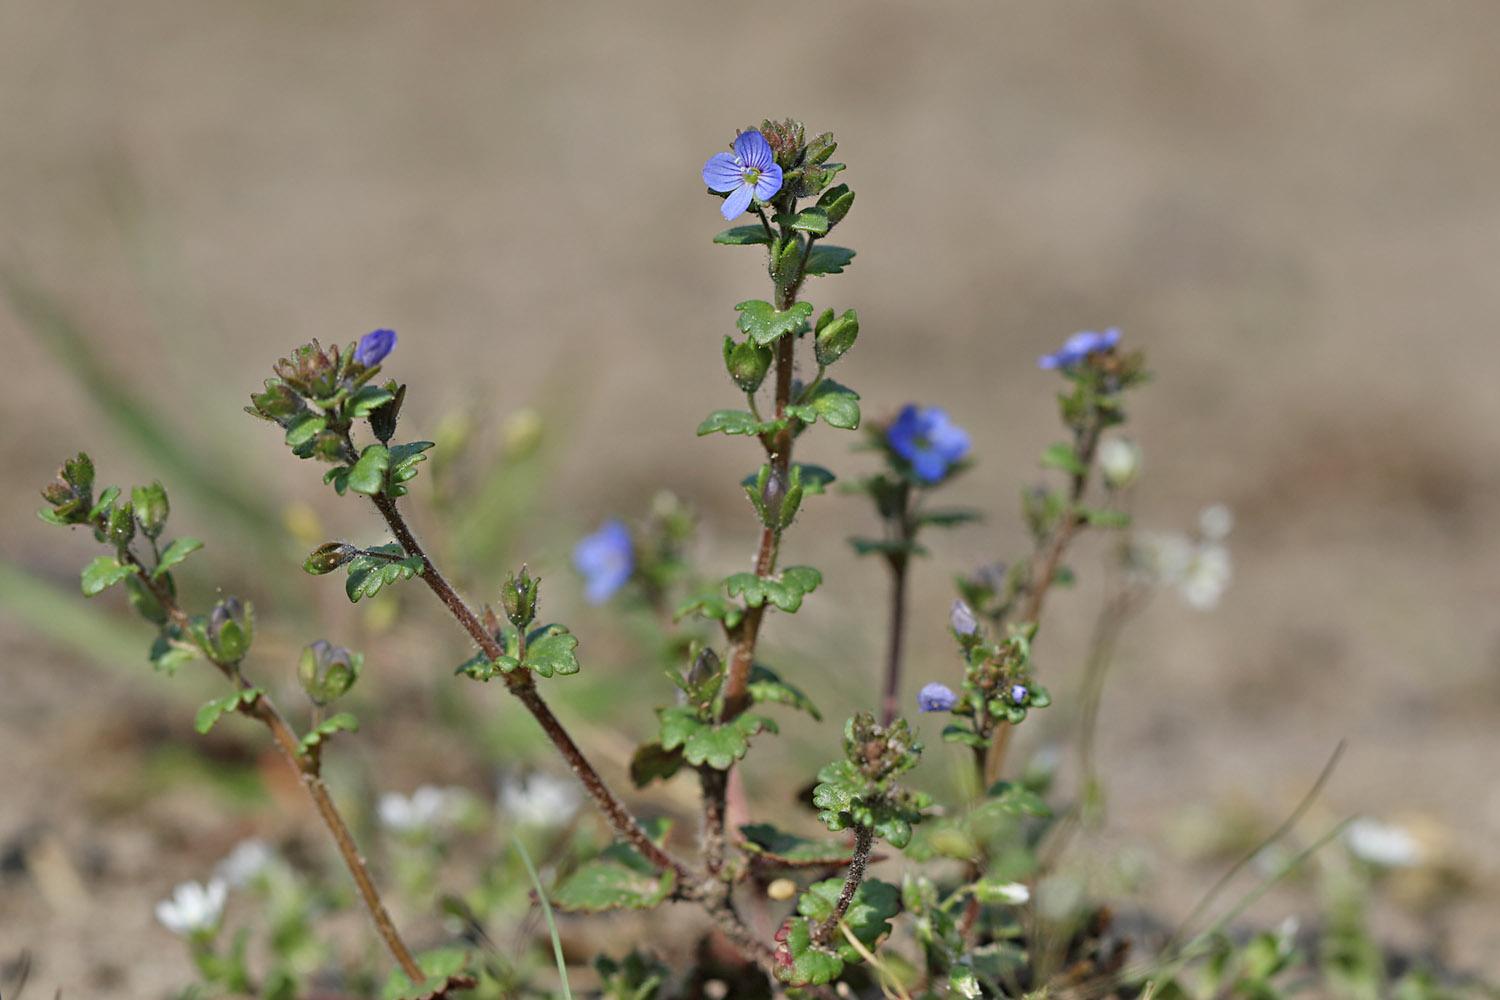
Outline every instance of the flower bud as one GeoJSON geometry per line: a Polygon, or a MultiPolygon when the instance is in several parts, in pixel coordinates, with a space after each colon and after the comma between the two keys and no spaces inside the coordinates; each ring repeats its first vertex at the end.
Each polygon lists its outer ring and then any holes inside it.
{"type": "Polygon", "coordinates": [[[721,660],[713,648],[709,647],[704,647],[695,658],[686,678],[686,685],[688,689],[696,691],[721,672],[721,660]]]}
{"type": "Polygon", "coordinates": [[[362,337],[354,353],[354,363],[367,368],[376,366],[393,350],[397,339],[395,332],[389,329],[378,329],[362,337]]]}
{"type": "Polygon", "coordinates": [[[110,543],[120,548],[127,546],[134,537],[136,528],[134,519],[132,503],[126,501],[115,506],[109,511],[107,532],[110,543]]]}
{"type": "Polygon", "coordinates": [[[167,495],[161,483],[157,481],[149,487],[137,487],[132,490],[132,503],[137,521],[143,533],[149,538],[154,540],[161,534],[168,516],[169,510],[167,495]]]}
{"type": "Polygon", "coordinates": [[[240,661],[249,649],[253,635],[253,617],[251,608],[237,597],[229,597],[219,602],[210,615],[207,630],[207,637],[215,655],[222,662],[231,663],[240,661]]]}
{"type": "Polygon", "coordinates": [[[853,346],[859,331],[859,324],[856,312],[852,309],[847,310],[840,316],[833,319],[831,308],[820,317],[815,336],[815,356],[819,365],[831,365],[853,346]]]}
{"type": "Polygon", "coordinates": [[[978,626],[977,620],[972,609],[962,600],[955,600],[951,609],[949,623],[954,632],[962,636],[972,636],[977,632],[978,626]]]}
{"type": "Polygon", "coordinates": [[[321,575],[326,574],[342,566],[359,554],[360,549],[350,544],[331,540],[321,545],[310,553],[303,563],[303,570],[312,575],[321,575]]]}
{"type": "Polygon", "coordinates": [[[531,578],[527,568],[524,564],[519,575],[510,574],[501,591],[501,603],[510,622],[518,629],[524,629],[534,620],[536,613],[536,602],[540,578],[531,578]]]}
{"type": "Polygon", "coordinates": [[[321,707],[340,697],[349,690],[357,679],[364,660],[363,655],[332,645],[325,640],[317,640],[303,649],[299,664],[298,673],[303,689],[314,704],[321,707]]]}
{"type": "Polygon", "coordinates": [[[1019,684],[1013,684],[1010,690],[1010,698],[1012,702],[1018,705],[1022,705],[1026,703],[1030,694],[1029,690],[1025,685],[1019,684]]]}
{"type": "Polygon", "coordinates": [[[727,334],[724,339],[723,353],[727,371],[740,389],[748,393],[754,393],[764,380],[770,368],[773,358],[773,350],[769,347],[758,346],[750,342],[737,343],[727,334]]]}
{"type": "Polygon", "coordinates": [[[389,444],[390,439],[394,436],[406,389],[405,384],[397,384],[392,380],[386,382],[383,388],[392,393],[392,397],[369,413],[368,422],[375,437],[383,444],[389,444]]]}
{"type": "Polygon", "coordinates": [[[951,711],[957,701],[957,695],[944,684],[934,682],[924,686],[918,694],[918,700],[919,710],[924,712],[937,711],[951,711]]]}
{"type": "Polygon", "coordinates": [[[1110,438],[1100,444],[1098,452],[1098,461],[1105,483],[1110,489],[1117,490],[1127,488],[1135,482],[1139,475],[1142,462],[1142,453],[1138,446],[1129,438],[1110,438]]]}

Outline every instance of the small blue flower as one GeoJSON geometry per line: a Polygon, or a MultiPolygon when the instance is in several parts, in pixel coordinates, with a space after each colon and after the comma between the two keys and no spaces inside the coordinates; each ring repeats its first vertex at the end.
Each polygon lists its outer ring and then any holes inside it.
{"type": "Polygon", "coordinates": [[[1011,687],[1010,695],[1012,702],[1018,705],[1024,704],[1029,696],[1029,689],[1024,685],[1016,684],[1011,687]]]}
{"type": "Polygon", "coordinates": [[[1116,328],[1110,328],[1102,332],[1086,331],[1071,335],[1059,351],[1040,357],[1038,364],[1041,369],[1065,368],[1083,363],[1091,353],[1106,351],[1116,346],[1120,338],[1120,331],[1116,328]]]}
{"type": "Polygon", "coordinates": [[[944,478],[951,466],[964,458],[970,448],[970,439],[966,431],[951,422],[945,411],[937,407],[920,407],[908,403],[885,433],[887,443],[896,454],[910,463],[917,477],[926,483],[934,483],[944,478]]]}
{"type": "Polygon", "coordinates": [[[378,329],[362,337],[354,353],[354,361],[367,368],[377,366],[394,348],[397,338],[395,332],[389,329],[378,329]]]}
{"type": "Polygon", "coordinates": [[[702,180],[711,191],[728,195],[720,208],[725,220],[733,220],[747,210],[753,197],[765,203],[780,190],[783,182],[783,169],[775,163],[771,148],[759,131],[751,130],[739,134],[733,143],[734,153],[717,153],[706,162],[702,171],[702,180]]]}
{"type": "Polygon", "coordinates": [[[922,688],[918,695],[918,703],[920,711],[924,712],[939,711],[951,711],[957,701],[957,695],[945,685],[940,683],[929,683],[922,688]]]}
{"type": "Polygon", "coordinates": [[[578,541],[573,550],[573,565],[586,579],[585,597],[591,604],[601,604],[630,579],[634,569],[633,543],[627,527],[616,518],[605,522],[597,532],[578,541]]]}

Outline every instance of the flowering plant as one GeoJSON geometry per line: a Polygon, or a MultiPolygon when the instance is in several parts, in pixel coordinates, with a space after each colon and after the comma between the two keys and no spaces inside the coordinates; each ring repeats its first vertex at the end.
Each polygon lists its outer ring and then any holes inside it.
{"type": "MultiPolygon", "coordinates": [[[[473,649],[455,675],[502,688],[538,726],[568,778],[512,771],[498,785],[494,818],[467,792],[424,784],[409,796],[386,788],[373,812],[388,837],[395,890],[422,895],[455,838],[500,824],[515,845],[479,867],[474,891],[433,901],[450,919],[445,938],[415,950],[384,899],[393,889],[368,863],[323,776],[325,757],[359,728],[352,711],[333,711],[361,681],[365,657],[320,638],[308,642],[292,669],[308,702],[296,713],[278,707],[273,686],[249,673],[257,622],[250,603],[230,595],[195,615],[173,574],[202,542],[163,538],[169,509],[163,485],[96,491],[94,463],[79,454],[44,491],[43,521],[89,529],[106,550],[82,572],[87,597],[117,586],[156,631],[150,659],[165,672],[203,660],[229,689],[197,712],[200,733],[233,714],[262,724],[327,828],[389,960],[385,996],[539,995],[551,989],[538,962],[504,960],[483,927],[542,905],[565,991],[571,974],[551,909],[589,913],[691,904],[705,919],[699,947],[680,949],[660,932],[593,966],[600,992],[638,1000],[679,995],[764,996],[773,988],[807,995],[994,996],[1065,988],[1091,995],[1130,989],[1201,954],[1202,936],[1183,938],[1151,965],[1129,968],[1109,935],[1107,911],[1090,898],[1036,910],[1070,830],[1100,818],[1090,734],[1107,657],[1094,658],[1080,703],[1084,784],[1073,803],[1048,801],[1052,772],[1009,760],[1012,732],[1054,701],[1034,652],[1050,593],[1074,579],[1066,557],[1084,532],[1115,533],[1120,573],[1100,624],[1105,642],[1154,587],[1173,585],[1192,606],[1211,608],[1229,580],[1228,512],[1210,508],[1194,537],[1134,534],[1125,502],[1141,471],[1140,447],[1117,434],[1129,395],[1148,380],[1141,353],[1124,350],[1118,329],[1076,334],[1038,364],[1061,377],[1060,415],[1066,438],[1040,455],[1051,481],[1023,494],[1030,549],[957,578],[949,625],[956,653],[947,665],[925,664],[914,696],[902,674],[910,573],[927,528],[961,529],[981,512],[933,505],[932,497],[975,461],[976,441],[941,405],[884,406],[867,420],[859,392],[828,376],[856,344],[862,326],[855,309],[812,304],[809,280],[843,273],[856,253],[827,242],[855,203],[830,133],[809,136],[798,121],[763,122],[708,159],[701,174],[727,221],[751,211],[755,221],[719,232],[715,244],[754,248],[765,264],[767,297],[742,300],[720,353],[738,405],[707,414],[696,434],[746,438],[762,459],[742,483],[753,517],[745,569],[705,578],[686,555],[695,519],[678,500],[665,497],[643,528],[613,517],[572,549],[587,602],[622,601],[648,611],[664,673],[648,737],[629,755],[628,775],[638,789],[660,782],[695,785],[696,831],[687,834],[606,779],[591,749],[549,707],[554,692],[587,667],[572,628],[538,619],[542,579],[523,564],[488,599],[463,597],[410,527],[407,498],[435,442],[397,438],[407,386],[381,374],[398,346],[395,332],[379,329],[341,348],[310,342],[279,361],[246,410],[277,428],[294,456],[323,464],[323,484],[371,505],[388,536],[372,543],[330,539],[308,553],[302,569],[315,576],[343,573],[345,595],[356,603],[403,584],[425,586],[473,649]],[[753,802],[741,774],[752,751],[787,724],[785,709],[822,720],[788,664],[772,669],[761,635],[821,595],[822,572],[790,561],[790,532],[804,503],[830,494],[835,472],[797,459],[806,435],[860,430],[880,467],[846,480],[847,491],[869,499],[881,533],[851,538],[854,551],[888,567],[890,599],[882,690],[824,741],[833,756],[807,785],[802,818],[753,802]],[[957,795],[937,805],[918,772],[934,741],[906,718],[905,705],[943,723],[936,742],[955,746],[966,764],[957,795]]],[[[312,916],[335,904],[294,882],[288,865],[261,846],[236,851],[207,888],[188,882],[157,909],[161,924],[187,938],[211,987],[292,997],[320,977],[355,991],[372,985],[358,973],[331,971],[328,950],[310,945],[312,916]],[[218,941],[229,886],[260,892],[274,923],[272,968],[257,975],[241,938],[224,950],[218,941]]]]}

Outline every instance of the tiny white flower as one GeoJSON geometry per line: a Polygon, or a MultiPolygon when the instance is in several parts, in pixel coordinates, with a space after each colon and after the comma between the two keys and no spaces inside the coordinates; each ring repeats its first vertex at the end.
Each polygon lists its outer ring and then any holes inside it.
{"type": "Polygon", "coordinates": [[[1217,606],[1232,577],[1232,567],[1228,550],[1221,545],[1205,543],[1195,547],[1178,583],[1178,592],[1183,601],[1198,610],[1210,610],[1217,606]]]}
{"type": "Polygon", "coordinates": [[[501,778],[498,789],[498,804],[502,812],[518,825],[547,828],[564,826],[573,816],[580,806],[580,793],[576,785],[540,772],[523,777],[512,775],[501,778]]]}
{"type": "Polygon", "coordinates": [[[442,788],[429,784],[424,784],[415,790],[410,798],[394,793],[383,794],[378,804],[378,812],[381,823],[393,832],[407,834],[432,830],[453,820],[463,805],[464,791],[456,788],[442,788]]]}
{"type": "Polygon", "coordinates": [[[1027,903],[1031,897],[1030,888],[1024,884],[1017,882],[998,882],[988,879],[982,879],[974,885],[975,897],[981,902],[990,904],[1021,905],[1027,903]]]}
{"type": "Polygon", "coordinates": [[[949,985],[953,991],[967,1000],[974,1000],[981,996],[981,989],[976,976],[971,969],[955,968],[950,974],[949,985]]]}
{"type": "Polygon", "coordinates": [[[1133,539],[1127,557],[1130,569],[1148,583],[1155,586],[1174,585],[1181,579],[1192,560],[1194,547],[1192,542],[1184,535],[1147,532],[1142,532],[1133,539]]]}
{"type": "Polygon", "coordinates": [[[1200,534],[1206,541],[1222,541],[1233,528],[1234,520],[1233,512],[1224,504],[1214,504],[1203,509],[1199,514],[1198,521],[1200,534]]]}
{"type": "Polygon", "coordinates": [[[232,887],[239,888],[249,884],[262,874],[275,860],[275,851],[264,841],[256,837],[240,841],[215,867],[215,875],[232,887]]]}
{"type": "Polygon", "coordinates": [[[1345,827],[1343,835],[1346,845],[1355,856],[1373,865],[1391,868],[1414,867],[1423,860],[1423,847],[1412,834],[1402,827],[1367,818],[1358,818],[1345,827]]]}
{"type": "Polygon", "coordinates": [[[1138,445],[1128,438],[1109,438],[1100,444],[1098,451],[1098,461],[1105,483],[1112,489],[1123,489],[1133,484],[1139,476],[1142,464],[1142,454],[1138,445]]]}
{"type": "Polygon", "coordinates": [[[205,886],[195,881],[186,881],[176,886],[172,899],[159,901],[155,908],[155,915],[160,923],[174,933],[187,937],[216,931],[220,922],[227,892],[227,885],[223,879],[214,878],[205,886]]]}

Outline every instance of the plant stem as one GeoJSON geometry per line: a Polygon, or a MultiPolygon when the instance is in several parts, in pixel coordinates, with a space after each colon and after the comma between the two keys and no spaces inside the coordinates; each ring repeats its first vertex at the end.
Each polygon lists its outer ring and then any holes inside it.
{"type": "MultiPolygon", "coordinates": [[[[301,754],[299,741],[268,695],[260,693],[249,704],[241,703],[236,709],[266,725],[281,752],[298,776],[333,838],[340,854],[355,881],[360,896],[386,946],[413,984],[421,983],[425,977],[402,939],[385,907],[347,826],[333,803],[320,774],[319,755],[301,754]]],[[[191,635],[189,616],[130,550],[120,549],[120,558],[140,570],[139,579],[186,637],[191,635]]],[[[205,656],[239,691],[248,687],[236,664],[220,661],[207,649],[201,649],[205,656]]]]}
{"type": "Polygon", "coordinates": [[[873,837],[873,829],[863,826],[855,826],[856,841],[849,869],[838,899],[832,912],[812,933],[812,944],[819,946],[826,944],[842,920],[850,905],[853,897],[864,877],[870,853],[873,837]]]}
{"type": "MultiPolygon", "coordinates": [[[[686,864],[653,843],[585,756],[539,694],[530,670],[518,669],[503,675],[508,689],[531,713],[613,827],[659,870],[674,873],[682,883],[691,886],[698,881],[686,864]]],[[[421,578],[485,654],[492,659],[504,655],[503,649],[437,569],[408,526],[392,498],[376,495],[370,498],[408,556],[420,558],[423,566],[421,578]]]]}
{"type": "Polygon", "coordinates": [[[881,726],[889,726],[898,714],[906,612],[906,587],[910,558],[910,549],[915,533],[909,511],[911,484],[902,482],[897,499],[897,509],[887,521],[887,539],[903,547],[887,551],[886,556],[891,572],[891,593],[887,659],[883,690],[881,726]]]}

